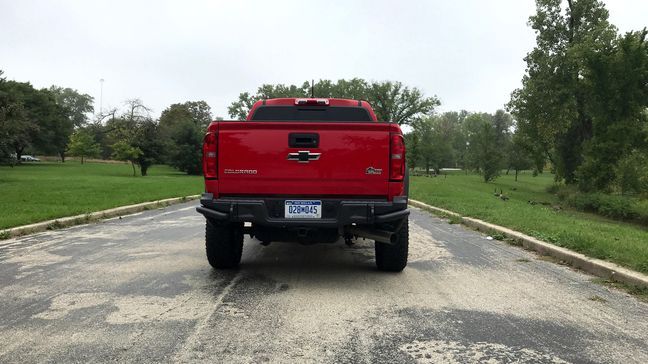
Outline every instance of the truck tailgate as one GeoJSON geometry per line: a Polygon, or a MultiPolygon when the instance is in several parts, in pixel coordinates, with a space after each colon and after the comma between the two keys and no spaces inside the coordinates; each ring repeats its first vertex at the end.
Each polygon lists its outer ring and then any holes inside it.
{"type": "Polygon", "coordinates": [[[356,123],[348,122],[220,122],[218,135],[219,194],[224,195],[253,195],[318,196],[362,196],[380,198],[388,196],[390,128],[389,123],[369,122],[356,123]]]}

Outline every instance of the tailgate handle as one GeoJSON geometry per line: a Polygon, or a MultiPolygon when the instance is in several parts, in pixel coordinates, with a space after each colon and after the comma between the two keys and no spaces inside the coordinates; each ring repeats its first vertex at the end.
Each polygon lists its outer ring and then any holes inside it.
{"type": "Polygon", "coordinates": [[[289,147],[294,148],[315,148],[319,147],[319,134],[315,133],[290,133],[288,143],[289,147]]]}

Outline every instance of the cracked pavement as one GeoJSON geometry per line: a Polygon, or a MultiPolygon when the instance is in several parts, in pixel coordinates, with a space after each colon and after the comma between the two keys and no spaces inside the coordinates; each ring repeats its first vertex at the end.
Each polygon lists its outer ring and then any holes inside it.
{"type": "Polygon", "coordinates": [[[215,362],[238,363],[261,362],[304,362],[539,363],[648,363],[648,305],[623,292],[592,283],[593,277],[538,258],[535,254],[501,242],[485,240],[485,236],[413,208],[410,218],[410,264],[400,275],[375,270],[372,242],[360,240],[350,248],[343,243],[307,246],[276,242],[267,247],[246,236],[241,268],[235,271],[213,271],[204,257],[204,218],[194,211],[195,201],[92,224],[0,241],[0,363],[47,362],[215,362]]]}

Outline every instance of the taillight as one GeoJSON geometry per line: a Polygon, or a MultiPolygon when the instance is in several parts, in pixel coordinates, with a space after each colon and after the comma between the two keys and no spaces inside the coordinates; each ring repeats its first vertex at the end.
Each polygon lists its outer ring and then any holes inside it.
{"type": "Polygon", "coordinates": [[[295,105],[311,105],[328,106],[329,104],[329,100],[327,99],[296,99],[295,101],[295,105]]]}
{"type": "Polygon", "coordinates": [[[403,181],[405,174],[405,149],[404,140],[402,135],[398,133],[392,133],[390,136],[390,180],[397,181],[403,181]]]}
{"type": "Polygon", "coordinates": [[[205,178],[218,178],[218,158],[217,154],[218,146],[218,142],[217,133],[213,132],[209,132],[204,136],[203,147],[203,173],[205,178]]]}

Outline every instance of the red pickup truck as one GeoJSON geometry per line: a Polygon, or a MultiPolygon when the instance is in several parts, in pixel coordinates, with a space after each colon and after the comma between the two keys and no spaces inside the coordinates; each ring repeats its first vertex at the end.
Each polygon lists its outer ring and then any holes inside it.
{"type": "Polygon", "coordinates": [[[246,121],[214,121],[209,126],[203,143],[203,168],[206,189],[196,210],[206,217],[206,252],[209,263],[215,268],[234,268],[240,264],[244,234],[248,234],[266,245],[273,241],[291,241],[303,243],[332,243],[344,238],[348,245],[357,236],[374,240],[377,268],[387,271],[402,271],[407,264],[408,248],[408,180],[403,136],[398,124],[378,121],[372,108],[366,101],[318,98],[282,98],[257,101],[252,107],[246,121]]]}

